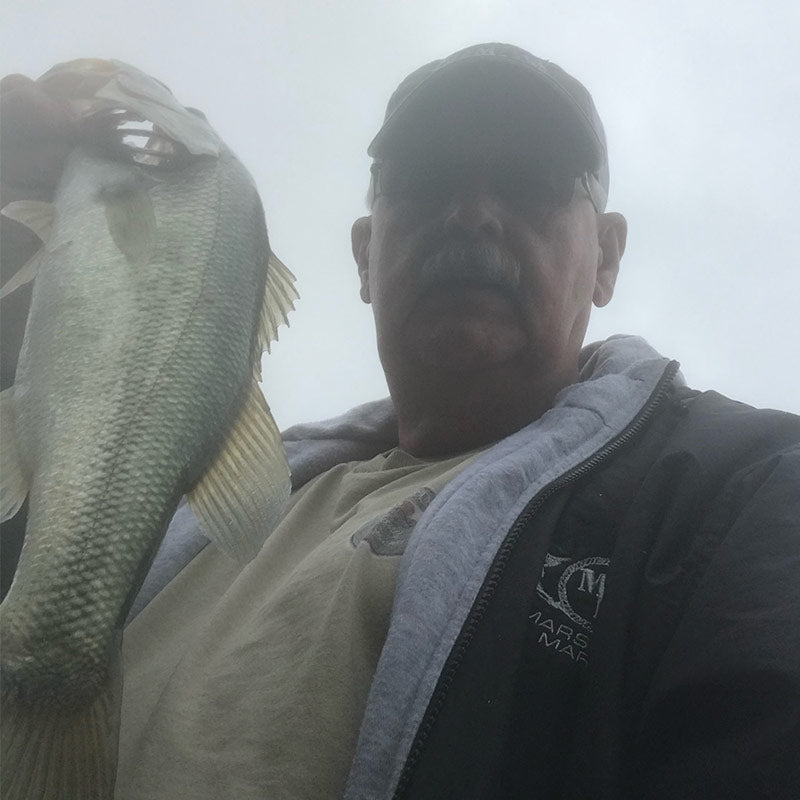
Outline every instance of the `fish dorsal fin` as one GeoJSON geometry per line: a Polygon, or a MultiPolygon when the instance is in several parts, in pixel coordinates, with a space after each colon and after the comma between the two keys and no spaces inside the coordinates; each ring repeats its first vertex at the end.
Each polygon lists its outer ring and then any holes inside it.
{"type": "Polygon", "coordinates": [[[219,454],[188,497],[189,503],[207,536],[222,550],[243,564],[254,557],[279,520],[290,493],[290,474],[279,432],[258,384],[252,380],[242,409],[219,454]]]}
{"type": "Polygon", "coordinates": [[[17,441],[15,404],[12,387],[0,392],[0,452],[2,460],[0,471],[0,521],[4,521],[14,516],[22,505],[28,492],[28,482],[23,473],[17,441]]]}
{"type": "Polygon", "coordinates": [[[50,236],[55,214],[55,207],[52,203],[30,200],[22,200],[9,203],[0,212],[4,216],[28,227],[41,240],[46,243],[50,236]]]}
{"type": "MultiPolygon", "coordinates": [[[[259,321],[258,344],[258,352],[270,351],[270,343],[278,339],[278,328],[281,323],[288,325],[288,313],[294,309],[294,302],[299,296],[294,284],[296,278],[293,274],[274,253],[270,253],[264,298],[259,321]]],[[[256,370],[260,369],[260,364],[257,359],[256,370]]]]}

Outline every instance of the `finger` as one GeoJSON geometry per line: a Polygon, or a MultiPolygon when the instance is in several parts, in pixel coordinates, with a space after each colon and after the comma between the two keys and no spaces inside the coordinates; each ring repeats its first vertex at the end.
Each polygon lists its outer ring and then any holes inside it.
{"type": "Polygon", "coordinates": [[[24,75],[14,74],[0,78],[0,135],[14,139],[33,137],[46,139],[69,135],[72,129],[72,122],[66,104],[46,94],[37,83],[24,75]]]}
{"type": "Polygon", "coordinates": [[[62,172],[64,161],[74,145],[75,125],[64,103],[47,95],[35,82],[23,75],[9,75],[0,80],[0,169],[2,173],[2,205],[17,198],[34,197],[46,200],[54,189],[62,172]]]}

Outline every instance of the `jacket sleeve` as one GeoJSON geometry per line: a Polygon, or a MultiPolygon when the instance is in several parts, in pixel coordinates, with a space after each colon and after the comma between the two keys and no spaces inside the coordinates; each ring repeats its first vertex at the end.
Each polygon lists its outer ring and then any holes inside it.
{"type": "Polygon", "coordinates": [[[685,609],[651,682],[638,735],[637,796],[653,800],[665,798],[771,798],[800,799],[800,447],[796,447],[746,468],[731,479],[706,517],[711,539],[719,542],[685,609]]]}

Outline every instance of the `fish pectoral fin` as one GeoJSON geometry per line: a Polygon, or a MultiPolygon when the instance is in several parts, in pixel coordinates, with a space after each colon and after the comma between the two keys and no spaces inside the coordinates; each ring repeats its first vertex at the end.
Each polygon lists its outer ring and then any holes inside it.
{"type": "Polygon", "coordinates": [[[45,251],[45,247],[40,247],[36,252],[0,289],[0,299],[4,298],[21,287],[34,280],[38,272],[39,267],[44,257],[45,251]]]}
{"type": "Polygon", "coordinates": [[[19,692],[5,680],[0,701],[0,762],[6,767],[3,771],[3,799],[10,800],[84,798],[94,800],[110,800],[113,796],[116,775],[122,683],[121,674],[121,657],[118,653],[112,660],[106,680],[91,698],[76,702],[70,692],[47,691],[19,692]]]}
{"type": "MultiPolygon", "coordinates": [[[[270,343],[278,339],[278,328],[281,323],[288,325],[288,313],[294,309],[294,302],[299,296],[294,284],[296,278],[292,273],[274,253],[270,253],[267,270],[266,285],[259,323],[258,336],[259,352],[270,351],[270,343]]],[[[260,367],[257,361],[256,369],[260,367]]]]}
{"type": "Polygon", "coordinates": [[[40,239],[45,243],[49,239],[52,229],[55,212],[55,205],[48,202],[29,200],[21,200],[8,203],[0,212],[4,216],[26,226],[40,239]]]}
{"type": "Polygon", "coordinates": [[[156,219],[152,201],[146,188],[133,183],[126,183],[119,186],[104,189],[101,196],[105,209],[109,232],[114,242],[130,263],[135,266],[142,266],[149,262],[155,244],[157,229],[156,219]]]}
{"type": "Polygon", "coordinates": [[[14,516],[22,505],[28,492],[29,485],[22,469],[17,441],[15,404],[12,386],[0,393],[0,457],[2,461],[0,465],[0,521],[4,521],[14,516]]]}
{"type": "Polygon", "coordinates": [[[255,556],[280,519],[291,490],[290,473],[279,432],[258,384],[254,379],[250,385],[245,403],[219,454],[195,487],[187,496],[191,508],[200,521],[203,531],[218,547],[241,563],[245,563],[255,556]]]}
{"type": "Polygon", "coordinates": [[[40,201],[15,201],[8,204],[0,211],[2,215],[27,227],[43,242],[43,246],[37,249],[36,253],[0,288],[0,299],[4,298],[19,288],[35,279],[38,269],[46,250],[46,246],[52,231],[55,209],[53,204],[40,201]]]}

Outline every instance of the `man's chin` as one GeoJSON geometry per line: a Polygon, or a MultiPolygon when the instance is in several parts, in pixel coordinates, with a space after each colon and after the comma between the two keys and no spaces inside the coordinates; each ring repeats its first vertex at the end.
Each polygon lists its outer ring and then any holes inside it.
{"type": "Polygon", "coordinates": [[[421,335],[415,336],[414,341],[408,342],[406,352],[413,353],[416,361],[424,368],[450,373],[482,372],[503,367],[518,359],[524,351],[524,341],[518,331],[509,327],[495,326],[491,329],[477,324],[467,325],[448,325],[443,322],[421,335]]]}
{"type": "Polygon", "coordinates": [[[526,334],[514,299],[496,287],[467,283],[435,286],[417,304],[401,326],[383,342],[395,354],[394,363],[404,363],[407,368],[422,368],[435,378],[438,371],[450,374],[491,370],[523,357],[528,344],[526,334]]]}

